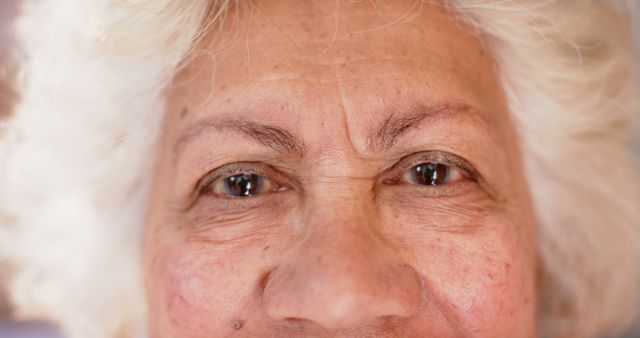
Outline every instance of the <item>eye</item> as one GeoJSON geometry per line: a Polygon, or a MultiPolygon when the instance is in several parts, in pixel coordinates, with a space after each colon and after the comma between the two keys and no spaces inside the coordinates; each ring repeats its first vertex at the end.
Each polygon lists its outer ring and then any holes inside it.
{"type": "Polygon", "coordinates": [[[382,182],[389,185],[406,184],[417,186],[435,187],[447,185],[461,181],[477,182],[478,175],[475,169],[464,159],[451,153],[440,151],[430,151],[409,154],[401,159],[382,176],[382,182]]]}
{"type": "Polygon", "coordinates": [[[222,193],[230,197],[248,197],[257,195],[261,193],[265,182],[265,178],[261,176],[251,173],[245,173],[231,176],[225,178],[221,181],[222,189],[222,193]]]}
{"type": "Polygon", "coordinates": [[[252,163],[235,163],[216,169],[200,181],[198,185],[198,195],[209,195],[217,198],[230,199],[256,197],[275,192],[279,192],[287,190],[291,186],[285,176],[270,166],[264,164],[250,162],[252,163]]]}
{"type": "Polygon", "coordinates": [[[424,162],[426,163],[421,163],[410,168],[403,176],[403,180],[412,184],[432,186],[444,185],[458,180],[463,178],[463,176],[458,169],[445,164],[432,162],[424,162]]]}
{"type": "Polygon", "coordinates": [[[272,192],[276,190],[275,185],[270,180],[263,176],[252,173],[243,173],[230,176],[222,177],[214,181],[207,187],[205,187],[205,193],[210,192],[217,196],[229,198],[240,198],[253,197],[267,193],[272,192]]]}

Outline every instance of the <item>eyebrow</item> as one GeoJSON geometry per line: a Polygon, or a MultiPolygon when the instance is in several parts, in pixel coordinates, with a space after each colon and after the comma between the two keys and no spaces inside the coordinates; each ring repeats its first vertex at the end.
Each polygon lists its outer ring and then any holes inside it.
{"type": "Polygon", "coordinates": [[[425,120],[435,122],[436,120],[458,116],[468,116],[479,117],[482,122],[488,123],[486,116],[479,111],[466,104],[445,103],[428,105],[420,104],[414,104],[405,109],[401,109],[401,113],[397,113],[397,110],[389,114],[389,117],[368,136],[368,142],[369,150],[376,151],[388,150],[394,146],[401,137],[407,134],[409,130],[416,128],[425,120]]]}
{"type": "Polygon", "coordinates": [[[274,125],[269,125],[245,119],[216,119],[214,118],[201,121],[188,129],[178,140],[175,148],[178,153],[184,144],[199,136],[203,133],[213,129],[218,132],[233,132],[241,134],[279,153],[286,154],[292,154],[303,158],[306,151],[304,143],[287,130],[274,125]]]}
{"type": "MultiPolygon", "coordinates": [[[[227,119],[214,118],[203,120],[188,128],[176,142],[174,150],[179,152],[183,145],[211,130],[218,132],[229,132],[238,133],[281,154],[288,154],[303,158],[306,152],[306,147],[303,141],[287,130],[279,126],[260,123],[252,120],[241,118],[227,119]]],[[[470,115],[480,117],[482,121],[487,122],[487,117],[467,104],[447,104],[425,105],[412,105],[409,109],[403,109],[401,113],[394,112],[367,136],[368,151],[381,151],[391,149],[400,138],[407,134],[410,130],[416,128],[426,120],[433,121],[449,117],[461,115],[470,115]]]]}

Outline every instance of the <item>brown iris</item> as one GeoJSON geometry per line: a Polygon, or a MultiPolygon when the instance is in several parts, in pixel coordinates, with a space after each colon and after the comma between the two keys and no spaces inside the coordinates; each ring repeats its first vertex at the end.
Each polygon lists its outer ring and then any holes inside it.
{"type": "Polygon", "coordinates": [[[438,163],[424,163],[417,165],[412,168],[412,178],[415,184],[422,185],[428,185],[432,186],[441,185],[448,183],[450,174],[450,167],[446,165],[438,163]]]}
{"type": "Polygon", "coordinates": [[[248,197],[256,195],[260,193],[262,189],[263,183],[263,177],[255,174],[249,173],[237,174],[239,175],[230,176],[224,179],[224,193],[230,197],[248,197]]]}

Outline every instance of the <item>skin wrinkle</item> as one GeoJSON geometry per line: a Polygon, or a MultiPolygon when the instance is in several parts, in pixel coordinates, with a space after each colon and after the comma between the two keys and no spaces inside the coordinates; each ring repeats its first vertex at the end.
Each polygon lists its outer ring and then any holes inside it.
{"type": "MultiPolygon", "coordinates": [[[[272,77],[266,76],[263,78],[254,80],[256,85],[261,83],[268,84],[275,82],[288,82],[295,85],[305,84],[309,83],[313,83],[327,85],[331,85],[335,84],[337,80],[333,78],[329,79],[316,79],[312,81],[306,78],[301,78],[293,76],[292,77],[282,76],[274,76],[272,77]]],[[[338,80],[344,83],[355,82],[359,81],[359,77],[348,78],[350,77],[344,77],[338,80]]],[[[406,80],[400,75],[396,76],[394,75],[384,76],[384,79],[393,79],[406,80]]],[[[243,80],[237,81],[230,81],[226,84],[239,85],[243,85],[247,83],[243,80]]]]}
{"type": "MultiPolygon", "coordinates": [[[[226,208],[221,208],[217,210],[194,210],[188,217],[183,227],[192,231],[199,229],[205,230],[215,225],[216,229],[243,223],[248,224],[253,224],[252,220],[257,220],[261,218],[261,228],[270,228],[263,225],[266,223],[276,223],[277,218],[283,215],[273,211],[277,210],[286,210],[291,203],[286,203],[286,201],[278,200],[274,201],[269,201],[272,205],[276,203],[277,208],[271,208],[272,211],[265,214],[260,214],[257,210],[250,214],[235,212],[226,208]],[[272,221],[263,221],[266,219],[272,221]]],[[[265,201],[262,201],[262,203],[253,205],[251,209],[264,210],[265,201]]]]}
{"type": "MultiPolygon", "coordinates": [[[[485,114],[475,112],[475,109],[466,104],[446,103],[429,105],[418,103],[408,105],[414,107],[400,114],[395,113],[402,107],[385,107],[384,111],[389,111],[389,116],[368,138],[368,147],[367,152],[378,152],[392,148],[398,140],[411,129],[416,128],[425,120],[432,123],[439,119],[445,118],[449,115],[458,114],[471,115],[488,124],[485,114]]],[[[210,129],[220,133],[238,131],[267,146],[281,153],[292,153],[300,157],[304,157],[305,151],[304,143],[297,138],[293,133],[277,126],[263,124],[245,119],[210,119],[196,123],[187,129],[175,144],[175,153],[180,154],[184,146],[191,141],[210,129]]]]}
{"type": "MultiPolygon", "coordinates": [[[[343,129],[346,134],[346,139],[352,150],[356,150],[355,152],[357,153],[357,148],[354,143],[352,134],[350,128],[350,114],[352,111],[348,109],[348,100],[345,96],[344,90],[345,90],[340,74],[340,69],[337,62],[335,62],[336,55],[334,59],[333,67],[336,80],[335,83],[337,92],[340,102],[339,102],[341,110],[343,113],[341,116],[341,120],[343,124],[343,129]]],[[[336,18],[337,22],[340,21],[336,18]]]]}
{"type": "Polygon", "coordinates": [[[254,1],[255,6],[260,10],[271,23],[291,44],[300,53],[304,56],[304,59],[307,63],[312,69],[314,74],[316,74],[316,79],[320,79],[315,70],[315,65],[307,54],[303,49],[298,46],[297,42],[286,33],[286,31],[279,26],[276,20],[274,20],[272,16],[259,5],[258,1],[254,1]]]}
{"type": "Polygon", "coordinates": [[[515,137],[495,74],[478,41],[437,8],[423,5],[413,19],[370,32],[345,36],[348,31],[365,31],[382,23],[368,1],[345,5],[338,15],[338,33],[333,19],[313,17],[307,2],[264,0],[248,25],[236,25],[253,32],[235,32],[248,40],[218,52],[214,61],[201,52],[174,80],[183,85],[168,90],[168,114],[150,208],[145,237],[145,270],[152,337],[208,337],[212,335],[352,337],[535,337],[535,301],[525,305],[525,299],[534,299],[535,229],[526,197],[515,137]],[[271,166],[295,183],[288,191],[229,201],[200,196],[190,211],[167,208],[167,201],[174,202],[190,194],[196,182],[212,170],[237,162],[256,162],[271,166]],[[431,151],[449,152],[484,176],[490,189],[471,181],[435,187],[380,183],[388,169],[407,155],[431,151]],[[270,127],[256,132],[241,128],[236,133],[203,128],[176,152],[176,142],[199,121],[225,121],[270,127]],[[291,144],[304,145],[304,156],[288,156],[279,152],[292,150],[291,144]],[[271,131],[269,142],[244,142],[271,131]],[[251,49],[251,72],[247,70],[246,47],[251,49]],[[234,321],[245,321],[241,331],[233,331],[234,321]],[[208,75],[212,68],[217,69],[215,84],[208,75]],[[180,119],[179,112],[186,106],[191,110],[180,119]],[[448,109],[434,115],[427,112],[444,107],[448,109]],[[490,190],[502,198],[491,198],[490,190]]]}

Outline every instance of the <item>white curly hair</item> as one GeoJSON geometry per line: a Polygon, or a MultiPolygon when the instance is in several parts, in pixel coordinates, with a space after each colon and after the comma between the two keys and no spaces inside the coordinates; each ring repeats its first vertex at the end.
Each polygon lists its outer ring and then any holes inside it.
{"type": "MultiPolygon", "coordinates": [[[[19,66],[14,86],[19,98],[0,122],[0,262],[11,269],[9,291],[20,317],[52,319],[72,338],[130,337],[145,329],[145,303],[140,270],[141,237],[155,146],[164,112],[163,91],[204,31],[223,21],[225,12],[247,0],[23,0],[17,25],[15,59],[19,66]]],[[[539,321],[541,335],[551,337],[588,337],[619,332],[635,319],[640,267],[640,184],[628,146],[639,111],[633,44],[634,6],[632,0],[433,0],[446,7],[491,49],[522,144],[524,162],[536,212],[540,240],[539,321]]]]}

